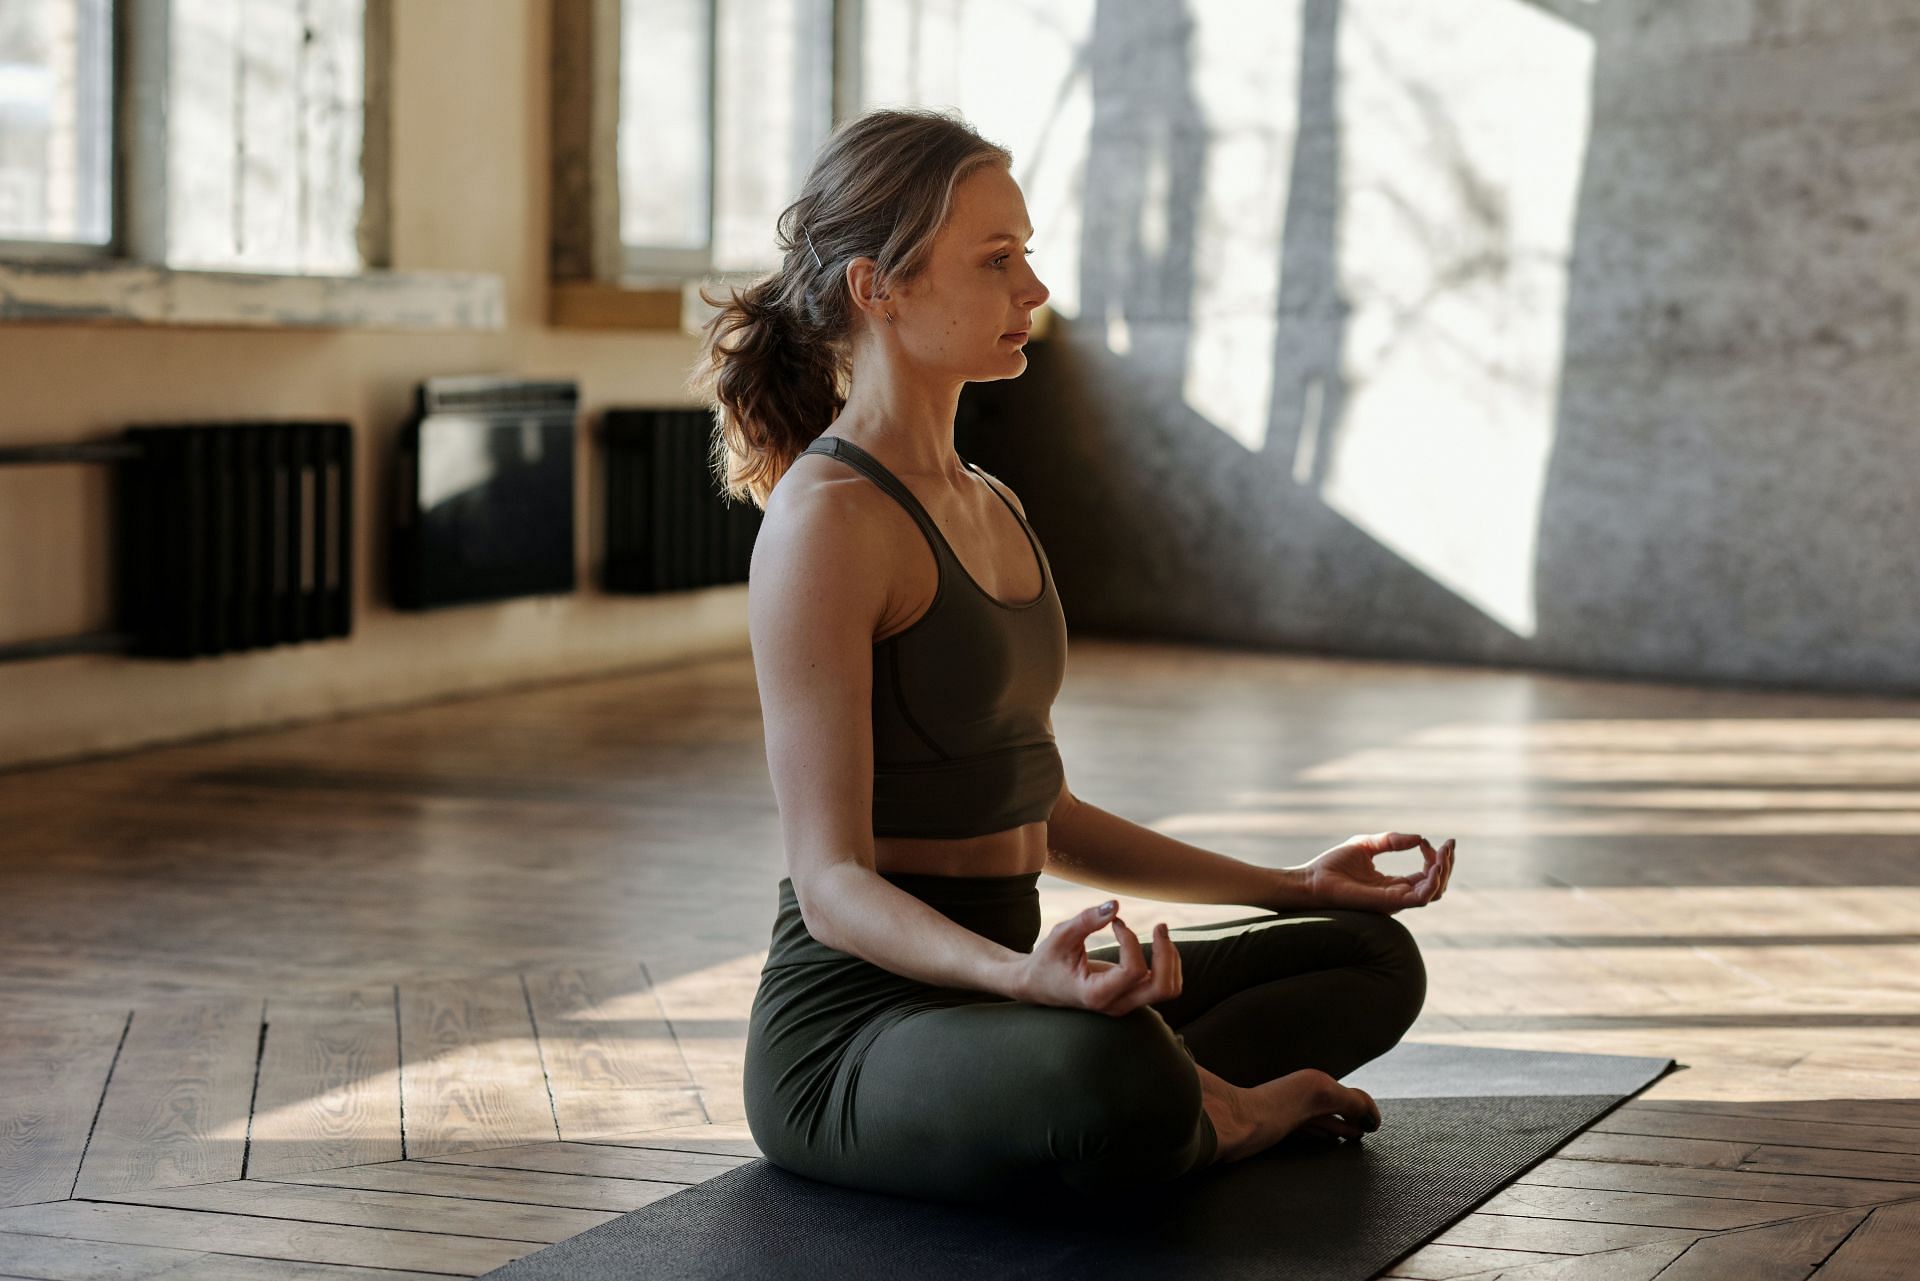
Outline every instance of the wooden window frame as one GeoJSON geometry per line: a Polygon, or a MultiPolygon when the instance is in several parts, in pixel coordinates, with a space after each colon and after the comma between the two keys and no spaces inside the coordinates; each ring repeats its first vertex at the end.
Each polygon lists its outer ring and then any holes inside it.
{"type": "MultiPolygon", "coordinates": [[[[604,328],[696,332],[708,311],[698,292],[757,279],[766,271],[716,272],[706,266],[712,243],[682,270],[666,264],[644,272],[629,269],[629,255],[620,238],[617,150],[621,0],[554,0],[551,81],[553,87],[549,324],[560,328],[604,328]]],[[[858,112],[861,0],[831,0],[832,45],[831,128],[858,112]]]]}

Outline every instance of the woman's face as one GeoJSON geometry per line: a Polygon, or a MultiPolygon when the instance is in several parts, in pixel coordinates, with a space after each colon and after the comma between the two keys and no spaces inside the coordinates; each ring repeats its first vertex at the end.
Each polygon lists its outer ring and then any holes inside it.
{"type": "Polygon", "coordinates": [[[1005,166],[987,163],[957,184],[951,214],[933,243],[928,267],[921,277],[893,291],[894,299],[881,305],[894,311],[894,323],[878,323],[915,363],[970,381],[1014,377],[1025,369],[1024,337],[1006,336],[1027,329],[1033,312],[1049,297],[1049,291],[1034,272],[1026,245],[1034,233],[1020,188],[1005,166]]]}

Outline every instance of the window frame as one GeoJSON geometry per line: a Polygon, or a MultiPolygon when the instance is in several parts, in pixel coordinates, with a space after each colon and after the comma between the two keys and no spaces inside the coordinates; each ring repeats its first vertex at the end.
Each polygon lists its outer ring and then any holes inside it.
{"type": "MultiPolygon", "coordinates": [[[[709,150],[706,246],[696,250],[629,248],[620,236],[618,153],[621,0],[554,0],[551,83],[553,94],[550,199],[549,324],[556,327],[666,329],[696,333],[708,310],[698,293],[764,276],[766,268],[723,271],[712,268],[718,170],[709,150]]],[[[860,111],[862,0],[826,0],[830,30],[829,131],[860,111]]],[[[708,0],[707,135],[712,146],[718,109],[717,0],[708,0]]]]}
{"type": "Polygon", "coordinates": [[[362,152],[363,201],[357,233],[363,268],[355,273],[279,273],[166,266],[165,224],[167,152],[163,112],[140,110],[143,105],[166,97],[171,60],[171,4],[109,0],[112,47],[110,134],[111,227],[105,245],[0,239],[0,323],[78,323],[263,328],[339,328],[495,331],[505,329],[505,283],[499,273],[390,270],[389,173],[394,0],[362,0],[365,88],[362,152]]]}

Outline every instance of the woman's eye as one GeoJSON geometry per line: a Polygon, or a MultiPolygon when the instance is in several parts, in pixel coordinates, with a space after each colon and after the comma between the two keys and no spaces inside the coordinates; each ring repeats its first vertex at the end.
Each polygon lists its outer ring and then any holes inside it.
{"type": "MultiPolygon", "coordinates": [[[[992,260],[994,265],[1002,263],[1010,254],[1002,254],[992,260]]],[[[1035,252],[1029,248],[1022,251],[1027,255],[1030,256],[1035,252]]]]}

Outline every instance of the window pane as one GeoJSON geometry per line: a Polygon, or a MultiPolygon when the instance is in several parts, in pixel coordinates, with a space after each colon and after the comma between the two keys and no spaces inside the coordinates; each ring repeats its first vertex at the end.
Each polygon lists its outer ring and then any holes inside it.
{"type": "Polygon", "coordinates": [[[780,211],[797,196],[815,154],[831,127],[832,11],[830,0],[720,0],[716,163],[717,173],[714,268],[721,271],[770,268],[779,262],[774,223],[780,211]]]}
{"type": "Polygon", "coordinates": [[[105,245],[111,235],[110,126],[111,52],[108,0],[0,0],[0,238],[105,245]]]}
{"type": "MultiPolygon", "coordinates": [[[[1110,208],[1127,193],[1088,189],[1098,128],[1086,50],[1095,42],[1104,0],[861,0],[859,108],[920,107],[957,110],[984,137],[1009,149],[1035,230],[1030,264],[1050,289],[1049,310],[1071,316],[1080,314],[1084,219],[1111,220],[1110,208]]],[[[1220,155],[1237,156],[1269,135],[1234,122],[1232,139],[1217,138],[1222,118],[1238,123],[1246,110],[1272,110],[1251,86],[1263,86],[1293,65],[1284,59],[1243,79],[1202,76],[1191,91],[1211,130],[1207,169],[1218,169],[1220,155]]],[[[1298,6],[1211,3],[1167,7],[1166,23],[1222,36],[1234,54],[1225,64],[1235,68],[1265,56],[1267,34],[1291,12],[1297,26],[1298,6]]],[[[1206,188],[1204,228],[1194,233],[1205,244],[1211,228],[1244,226],[1254,215],[1237,207],[1221,213],[1215,186],[1206,188]]],[[[1227,162],[1228,182],[1255,184],[1273,171],[1264,159],[1254,163],[1227,162]]],[[[1229,285],[1243,289],[1253,273],[1233,270],[1232,264],[1248,260],[1239,236],[1221,258],[1229,285]]],[[[1166,159],[1162,142],[1138,142],[1130,131],[1120,153],[1166,159]]],[[[1178,198],[1149,185],[1160,194],[1132,211],[1142,218],[1165,217],[1165,204],[1178,198]]],[[[1140,172],[1165,176],[1165,167],[1140,172]]],[[[1283,209],[1283,199],[1264,206],[1283,209]]]]}
{"type": "Polygon", "coordinates": [[[617,141],[621,241],[627,246],[647,248],[700,249],[707,244],[709,127],[709,0],[622,0],[619,105],[617,141]]]}
{"type": "Polygon", "coordinates": [[[302,273],[353,273],[363,266],[355,234],[364,195],[360,158],[364,128],[364,5],[358,0],[171,0],[167,139],[168,265],[302,273]]]}
{"type": "MultiPolygon", "coordinates": [[[[963,82],[967,64],[969,21],[958,0],[863,0],[861,16],[861,84],[858,99],[862,110],[883,106],[961,107],[966,101],[963,82]]],[[[999,23],[1002,31],[1022,30],[1030,40],[1047,30],[1034,13],[1008,12],[1009,6],[999,0],[989,0],[994,13],[989,21],[976,23],[972,30],[992,32],[999,23]]],[[[1027,112],[1043,101],[1032,82],[1012,81],[1023,90],[1014,96],[1027,112]]],[[[1002,42],[983,66],[997,71],[1004,67],[1009,52],[1019,45],[1002,42]]]]}

